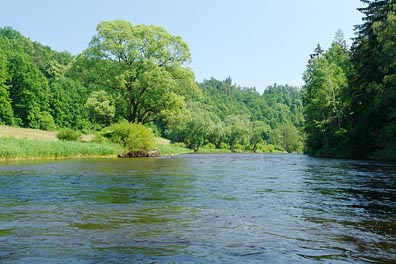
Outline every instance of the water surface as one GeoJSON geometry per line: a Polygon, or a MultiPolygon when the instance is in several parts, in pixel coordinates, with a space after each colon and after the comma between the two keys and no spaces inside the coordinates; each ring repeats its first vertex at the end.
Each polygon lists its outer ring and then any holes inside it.
{"type": "Polygon", "coordinates": [[[154,159],[94,159],[0,163],[0,263],[359,263],[393,263],[396,258],[396,168],[393,164],[376,162],[317,159],[301,155],[222,155],[186,155],[154,159]]]}

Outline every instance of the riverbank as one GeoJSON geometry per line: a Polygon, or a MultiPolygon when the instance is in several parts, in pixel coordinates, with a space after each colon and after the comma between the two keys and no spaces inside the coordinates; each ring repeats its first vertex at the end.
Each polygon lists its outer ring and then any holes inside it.
{"type": "Polygon", "coordinates": [[[78,157],[101,157],[116,156],[119,151],[119,146],[108,143],[99,143],[75,141],[64,141],[28,139],[12,138],[0,138],[0,160],[12,160],[35,159],[52,159],[78,157]]]}
{"type": "MultiPolygon", "coordinates": [[[[15,127],[0,125],[0,161],[13,160],[55,159],[96,157],[105,158],[116,158],[118,154],[122,153],[121,146],[107,142],[95,143],[90,141],[95,135],[83,135],[81,141],[63,141],[56,139],[56,131],[45,131],[41,130],[15,127]]],[[[174,155],[187,153],[191,153],[192,150],[171,144],[170,141],[162,138],[155,138],[156,143],[155,148],[159,150],[160,155],[174,155]]]]}
{"type": "MultiPolygon", "coordinates": [[[[116,158],[118,154],[123,152],[119,145],[106,142],[90,142],[94,138],[93,134],[87,135],[83,135],[81,141],[61,141],[56,138],[56,132],[6,126],[0,125],[0,161],[13,160],[51,159],[76,158],[95,157],[116,158]]],[[[194,153],[194,151],[186,147],[182,144],[171,144],[169,140],[159,137],[155,137],[155,149],[159,151],[160,156],[170,156],[174,155],[194,153]]],[[[201,147],[197,153],[203,154],[233,153],[228,149],[218,149],[201,147]]],[[[251,152],[239,150],[242,152],[249,153],[251,152]]]]}

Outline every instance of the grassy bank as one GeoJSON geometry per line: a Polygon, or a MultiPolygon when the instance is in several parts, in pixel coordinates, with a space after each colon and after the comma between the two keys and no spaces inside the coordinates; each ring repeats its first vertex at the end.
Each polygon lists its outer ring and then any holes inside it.
{"type": "Polygon", "coordinates": [[[170,145],[158,144],[156,145],[156,149],[158,149],[160,153],[160,155],[176,155],[180,154],[193,153],[193,150],[186,148],[173,145],[169,144],[170,145]]]}
{"type": "MultiPolygon", "coordinates": [[[[56,133],[57,135],[58,131],[47,131],[35,129],[26,128],[14,127],[10,126],[0,125],[0,138],[9,137],[13,138],[26,139],[42,140],[51,141],[57,140],[56,133]]],[[[94,136],[94,134],[84,134],[81,136],[81,140],[87,142],[91,140],[94,136]]]]}
{"type": "MultiPolygon", "coordinates": [[[[107,143],[96,143],[88,142],[94,135],[82,135],[82,141],[61,141],[56,138],[57,131],[47,131],[32,129],[13,127],[0,125],[0,160],[12,160],[35,159],[51,159],[77,157],[103,157],[107,156],[116,157],[118,153],[123,152],[118,145],[107,143]]],[[[162,138],[155,138],[156,145],[155,148],[159,150],[161,155],[174,155],[193,152],[192,150],[182,147],[170,144],[169,140],[162,138]]]]}
{"type": "Polygon", "coordinates": [[[193,151],[187,148],[183,147],[173,144],[171,144],[169,140],[160,137],[156,137],[155,139],[156,147],[155,145],[156,149],[160,152],[160,155],[175,155],[179,154],[192,153],[193,151]]]}
{"type": "MultiPolygon", "coordinates": [[[[116,157],[118,153],[123,152],[120,146],[110,143],[98,143],[88,142],[94,135],[87,135],[83,136],[82,141],[61,141],[56,138],[56,132],[38,130],[5,126],[0,125],[0,160],[36,159],[52,159],[78,157],[116,157]]],[[[155,148],[160,151],[160,155],[165,156],[190,153],[194,153],[194,151],[185,147],[182,143],[176,144],[171,144],[169,140],[158,137],[155,140],[155,148]]],[[[197,153],[231,153],[230,149],[219,149],[207,148],[201,147],[197,153]]]]}
{"type": "Polygon", "coordinates": [[[10,138],[9,138],[0,138],[0,160],[30,159],[59,158],[93,156],[115,156],[119,152],[119,148],[117,145],[106,143],[92,143],[86,142],[66,141],[44,140],[10,138]]]}

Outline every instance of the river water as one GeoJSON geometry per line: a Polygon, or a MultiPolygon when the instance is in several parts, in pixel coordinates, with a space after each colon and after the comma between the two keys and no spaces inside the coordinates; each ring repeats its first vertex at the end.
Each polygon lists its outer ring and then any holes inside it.
{"type": "Polygon", "coordinates": [[[185,155],[152,159],[91,159],[73,160],[8,162],[0,164],[0,263],[394,263],[396,256],[396,164],[362,161],[318,159],[302,155],[283,155],[215,154],[209,155],[185,155]]]}

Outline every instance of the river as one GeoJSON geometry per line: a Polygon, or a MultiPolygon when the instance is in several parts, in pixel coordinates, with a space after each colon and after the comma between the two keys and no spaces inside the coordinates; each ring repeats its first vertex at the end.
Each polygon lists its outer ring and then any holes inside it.
{"type": "Polygon", "coordinates": [[[77,160],[4,162],[0,164],[0,263],[360,263],[394,263],[396,256],[396,164],[379,162],[318,159],[302,155],[221,154],[201,155],[190,154],[171,157],[148,159],[85,159],[77,160]]]}

